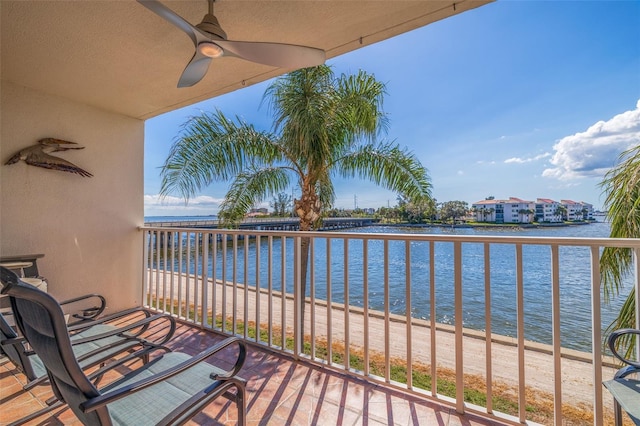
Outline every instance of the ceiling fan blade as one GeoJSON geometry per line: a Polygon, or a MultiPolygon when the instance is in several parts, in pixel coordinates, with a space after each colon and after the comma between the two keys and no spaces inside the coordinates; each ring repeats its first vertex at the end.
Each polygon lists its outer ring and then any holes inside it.
{"type": "Polygon", "coordinates": [[[141,4],[167,21],[180,29],[190,37],[196,47],[200,42],[209,40],[203,34],[187,21],[178,15],[173,11],[158,1],[156,0],[136,0],[141,4]]]}
{"type": "Polygon", "coordinates": [[[319,65],[324,63],[326,59],[325,50],[304,46],[278,43],[234,41],[226,40],[212,40],[225,50],[225,55],[231,54],[250,61],[272,66],[290,69],[295,69],[319,65]]]}
{"type": "Polygon", "coordinates": [[[211,61],[211,57],[206,56],[197,51],[196,52],[184,70],[178,82],[178,88],[191,87],[200,81],[206,74],[211,61]]]}
{"type": "Polygon", "coordinates": [[[326,58],[325,50],[310,47],[288,44],[277,43],[233,41],[226,40],[226,33],[221,29],[217,19],[213,14],[211,6],[209,12],[200,24],[194,26],[157,0],[136,0],[142,5],[181,30],[187,34],[193,42],[196,52],[184,70],[178,82],[179,88],[192,86],[201,81],[207,72],[212,58],[223,56],[233,56],[257,63],[291,70],[323,64],[326,58]]]}

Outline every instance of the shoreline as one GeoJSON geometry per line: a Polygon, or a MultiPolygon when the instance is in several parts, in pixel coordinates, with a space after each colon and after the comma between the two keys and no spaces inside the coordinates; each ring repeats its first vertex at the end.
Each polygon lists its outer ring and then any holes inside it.
{"type": "Polygon", "coordinates": [[[596,223],[605,223],[593,220],[595,221],[577,222],[549,223],[532,223],[528,224],[510,223],[505,223],[501,224],[488,222],[484,223],[468,223],[451,225],[451,224],[430,223],[422,224],[400,223],[378,223],[377,226],[384,226],[404,228],[429,228],[433,227],[446,228],[463,229],[467,228],[480,229],[526,229],[549,228],[561,228],[565,227],[589,225],[596,223]]]}

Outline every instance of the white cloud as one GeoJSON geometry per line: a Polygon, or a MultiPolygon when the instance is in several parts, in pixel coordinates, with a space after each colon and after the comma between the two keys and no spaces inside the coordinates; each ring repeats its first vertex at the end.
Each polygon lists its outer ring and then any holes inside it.
{"type": "Polygon", "coordinates": [[[553,148],[555,152],[550,162],[554,167],[544,169],[543,176],[561,179],[573,179],[587,177],[596,177],[603,176],[611,167],[615,165],[621,152],[636,145],[640,144],[640,99],[635,110],[627,111],[615,116],[607,121],[600,121],[589,127],[586,131],[567,136],[558,141],[553,148]]]}
{"type": "Polygon", "coordinates": [[[180,211],[186,214],[193,213],[200,213],[204,211],[211,213],[218,210],[223,200],[208,196],[201,195],[190,199],[187,204],[183,198],[172,196],[163,197],[158,194],[153,195],[144,195],[144,203],[145,211],[152,209],[155,210],[163,210],[180,211]]]}
{"type": "MultiPolygon", "coordinates": [[[[203,216],[217,215],[219,211],[220,205],[225,199],[202,195],[189,199],[187,204],[183,198],[172,196],[163,197],[158,194],[153,195],[144,195],[144,208],[145,216],[203,216]]],[[[265,201],[257,204],[255,208],[270,208],[269,202],[265,201]]]]}
{"type": "Polygon", "coordinates": [[[533,157],[525,158],[513,157],[505,160],[504,163],[517,163],[519,164],[532,162],[540,160],[548,157],[552,155],[551,154],[547,152],[533,157]]]}
{"type": "Polygon", "coordinates": [[[464,171],[460,170],[458,170],[457,173],[457,175],[464,175],[464,171]]]}

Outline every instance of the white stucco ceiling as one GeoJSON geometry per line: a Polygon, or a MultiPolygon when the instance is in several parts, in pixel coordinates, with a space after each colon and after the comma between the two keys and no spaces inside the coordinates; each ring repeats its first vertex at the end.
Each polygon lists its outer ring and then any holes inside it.
{"type": "MultiPolygon", "coordinates": [[[[177,80],[194,52],[192,42],[185,34],[133,0],[85,1],[13,1],[1,0],[0,4],[1,20],[1,78],[10,82],[135,118],[144,119],[274,77],[288,71],[232,58],[214,60],[205,78],[193,87],[177,89],[177,80]]],[[[300,44],[324,49],[330,58],[470,9],[486,4],[490,0],[413,0],[361,1],[357,0],[291,1],[259,0],[217,0],[214,12],[231,40],[264,41],[300,44]]],[[[166,1],[162,2],[190,22],[198,23],[207,10],[206,0],[191,1],[166,1]]]]}

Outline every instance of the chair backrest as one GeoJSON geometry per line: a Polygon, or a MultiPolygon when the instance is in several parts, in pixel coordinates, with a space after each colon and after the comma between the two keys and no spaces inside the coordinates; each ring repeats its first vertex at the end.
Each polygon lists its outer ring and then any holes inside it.
{"type": "Polygon", "coordinates": [[[9,295],[17,326],[46,367],[52,386],[57,397],[67,403],[77,417],[85,424],[111,424],[107,408],[99,409],[90,413],[84,413],[80,408],[80,404],[89,399],[100,395],[98,391],[81,369],[74,355],[63,312],[59,304],[54,298],[30,285],[21,283],[17,275],[6,268],[0,267],[0,281],[4,287],[1,293],[9,295]]]}
{"type": "Polygon", "coordinates": [[[18,335],[7,319],[7,317],[13,317],[13,313],[6,311],[4,312],[0,312],[0,348],[14,365],[20,369],[25,375],[30,382],[38,377],[37,376],[26,352],[26,349],[23,343],[18,340],[19,336],[18,335]]]}

